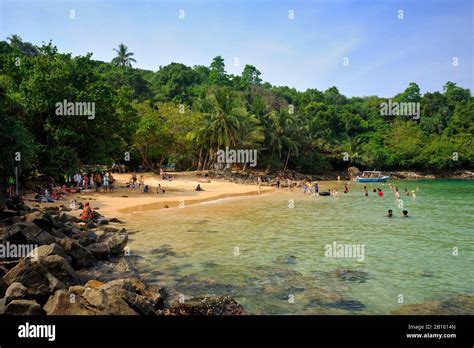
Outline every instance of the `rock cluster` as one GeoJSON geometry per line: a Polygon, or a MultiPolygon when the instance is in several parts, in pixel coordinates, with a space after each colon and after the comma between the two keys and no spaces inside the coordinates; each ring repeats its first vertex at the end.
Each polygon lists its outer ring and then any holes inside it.
{"type": "Polygon", "coordinates": [[[166,289],[146,284],[140,280],[127,254],[128,233],[126,229],[113,227],[109,222],[122,223],[116,219],[107,220],[95,210],[93,221],[82,221],[66,207],[30,208],[19,202],[0,213],[0,244],[18,247],[30,246],[32,250],[26,255],[17,256],[0,255],[0,314],[13,315],[168,315],[190,314],[209,315],[242,314],[244,310],[235,301],[227,297],[211,296],[202,301],[198,299],[191,299],[183,303],[175,303],[165,308],[166,289]]]}
{"type": "Polygon", "coordinates": [[[474,172],[466,170],[457,170],[453,171],[433,174],[429,173],[416,172],[408,171],[402,171],[394,172],[390,173],[391,178],[398,179],[431,179],[442,178],[465,179],[474,179],[474,172]]]}
{"type": "MultiPolygon", "coordinates": [[[[339,172],[333,171],[335,172],[329,172],[325,174],[312,175],[306,174],[302,174],[297,172],[275,173],[261,174],[260,176],[262,180],[261,186],[277,186],[276,177],[279,176],[281,186],[284,187],[287,185],[286,180],[287,177],[291,179],[293,183],[311,178],[312,181],[337,180],[338,178],[342,180],[350,180],[350,175],[344,171],[339,172]]],[[[258,174],[255,172],[241,172],[219,171],[209,171],[208,174],[210,179],[221,179],[238,184],[251,185],[256,185],[258,182],[258,174]]]]}

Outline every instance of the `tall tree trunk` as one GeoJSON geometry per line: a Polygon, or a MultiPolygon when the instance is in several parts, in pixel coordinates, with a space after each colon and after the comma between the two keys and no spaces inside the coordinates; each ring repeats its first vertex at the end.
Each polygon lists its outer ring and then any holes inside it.
{"type": "Polygon", "coordinates": [[[197,170],[200,171],[202,167],[202,162],[201,164],[202,156],[203,146],[200,147],[199,157],[197,170]]]}
{"type": "Polygon", "coordinates": [[[288,153],[284,168],[284,171],[286,171],[290,155],[290,149],[288,149],[288,153]]]}
{"type": "Polygon", "coordinates": [[[149,168],[152,172],[156,173],[159,173],[159,171],[157,172],[156,170],[150,161],[147,157],[144,157],[143,160],[143,162],[145,166],[145,168],[149,168]]]}
{"type": "Polygon", "coordinates": [[[209,149],[208,167],[208,169],[212,169],[212,167],[211,167],[214,163],[214,153],[212,149],[213,148],[209,149]]]}
{"type": "Polygon", "coordinates": [[[202,168],[202,170],[205,170],[206,168],[208,157],[208,153],[206,153],[206,156],[205,156],[202,168]]]}

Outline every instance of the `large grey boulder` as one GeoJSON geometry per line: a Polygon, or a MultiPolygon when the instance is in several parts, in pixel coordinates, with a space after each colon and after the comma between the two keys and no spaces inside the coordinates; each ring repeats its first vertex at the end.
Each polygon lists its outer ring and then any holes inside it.
{"type": "Polygon", "coordinates": [[[37,258],[52,255],[58,255],[66,259],[69,257],[67,255],[60,245],[56,243],[51,244],[39,246],[32,250],[27,256],[28,257],[32,257],[37,258]]]}
{"type": "Polygon", "coordinates": [[[42,313],[41,307],[36,301],[32,300],[14,300],[6,305],[6,309],[5,313],[8,315],[41,315],[42,313]]]}
{"type": "Polygon", "coordinates": [[[13,225],[8,227],[6,231],[6,237],[4,242],[8,241],[14,244],[34,244],[41,245],[50,244],[55,242],[55,238],[33,222],[23,221],[25,222],[19,222],[13,225]]]}
{"type": "Polygon", "coordinates": [[[111,315],[134,315],[138,314],[147,315],[155,315],[157,310],[155,301],[151,298],[145,296],[137,291],[136,280],[124,279],[118,279],[110,282],[98,287],[87,287],[82,296],[93,306],[101,310],[104,314],[111,315]]]}
{"type": "Polygon", "coordinates": [[[86,247],[92,254],[97,260],[105,260],[109,259],[110,254],[110,250],[108,246],[104,243],[100,242],[101,243],[96,243],[89,245],[86,247]]]}
{"type": "Polygon", "coordinates": [[[25,221],[34,223],[43,229],[48,229],[54,226],[55,225],[55,221],[53,217],[49,214],[44,212],[39,211],[35,211],[24,215],[25,219],[25,221]]]}
{"type": "Polygon", "coordinates": [[[90,251],[82,246],[76,241],[70,238],[63,238],[57,243],[62,247],[66,254],[72,258],[72,265],[75,269],[86,268],[90,267],[95,265],[97,261],[90,251]]]}
{"type": "Polygon", "coordinates": [[[74,216],[67,214],[63,212],[64,213],[61,213],[58,220],[63,223],[69,222],[73,222],[75,223],[80,222],[80,219],[74,216]]]}
{"type": "Polygon", "coordinates": [[[7,289],[5,295],[5,300],[7,304],[13,300],[22,299],[26,298],[28,295],[28,289],[21,284],[22,283],[14,282],[7,289]]]}
{"type": "Polygon", "coordinates": [[[103,242],[104,243],[109,247],[111,255],[115,255],[121,253],[125,247],[127,243],[128,239],[128,232],[125,230],[127,229],[123,229],[118,232],[109,232],[105,233],[99,238],[99,242],[103,242]]]}
{"type": "Polygon", "coordinates": [[[62,290],[57,290],[54,294],[50,296],[43,308],[47,315],[93,315],[102,314],[99,310],[89,305],[86,300],[76,294],[62,290]]]}
{"type": "Polygon", "coordinates": [[[3,277],[3,278],[9,286],[16,282],[21,284],[28,289],[27,294],[28,298],[36,298],[40,300],[45,300],[53,291],[66,287],[61,282],[50,273],[38,262],[30,258],[26,258],[22,260],[3,277]]]}
{"type": "Polygon", "coordinates": [[[43,267],[63,284],[67,287],[74,285],[80,284],[80,279],[76,272],[66,260],[66,259],[58,255],[50,255],[46,256],[39,257],[39,263],[43,267]]]}
{"type": "Polygon", "coordinates": [[[86,247],[96,242],[98,238],[97,234],[94,231],[90,230],[82,230],[77,233],[72,234],[72,238],[78,241],[82,246],[86,247]]]}

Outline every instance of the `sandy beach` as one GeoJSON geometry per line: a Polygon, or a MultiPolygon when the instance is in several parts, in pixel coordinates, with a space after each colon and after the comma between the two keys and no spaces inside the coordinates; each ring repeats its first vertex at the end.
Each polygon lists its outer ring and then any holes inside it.
{"type": "Polygon", "coordinates": [[[136,211],[155,210],[165,208],[175,208],[183,205],[186,206],[221,199],[249,195],[256,195],[274,192],[274,188],[267,186],[262,186],[259,193],[258,185],[248,185],[232,183],[224,180],[213,180],[209,183],[200,182],[201,177],[196,176],[196,172],[175,172],[171,181],[160,179],[159,175],[152,173],[138,173],[137,177],[143,174],[145,184],[151,187],[152,193],[143,193],[143,189],[131,191],[126,185],[131,176],[130,173],[114,174],[116,191],[107,193],[98,193],[94,192],[86,193],[69,194],[66,201],[60,201],[53,203],[41,203],[42,206],[68,205],[69,201],[74,199],[80,202],[89,201],[93,209],[97,209],[106,216],[121,218],[125,215],[136,211]],[[157,194],[158,183],[166,190],[164,194],[157,194]],[[200,184],[204,191],[195,192],[196,184],[200,184]]]}

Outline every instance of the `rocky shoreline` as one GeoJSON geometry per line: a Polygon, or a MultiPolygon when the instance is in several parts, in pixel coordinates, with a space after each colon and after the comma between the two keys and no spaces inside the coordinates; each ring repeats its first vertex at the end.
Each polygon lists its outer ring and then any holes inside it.
{"type": "MultiPolygon", "coordinates": [[[[285,176],[289,177],[294,181],[306,180],[310,178],[314,181],[334,181],[339,180],[349,181],[362,172],[357,168],[351,167],[346,171],[331,171],[324,174],[304,174],[296,172],[289,172],[280,174],[282,187],[286,187],[286,181],[285,176]]],[[[409,171],[386,171],[385,174],[389,175],[391,179],[474,179],[474,171],[466,170],[457,170],[457,171],[441,173],[433,173],[409,171]]],[[[258,173],[249,171],[245,172],[215,171],[209,171],[207,176],[211,179],[221,179],[238,184],[254,185],[257,183],[258,173]]],[[[276,186],[276,179],[277,173],[269,173],[261,175],[262,181],[261,186],[276,186]]]]}
{"type": "Polygon", "coordinates": [[[63,206],[43,208],[37,206],[30,208],[22,202],[10,203],[5,211],[0,212],[0,243],[4,252],[9,248],[17,251],[30,245],[31,250],[28,255],[0,255],[0,315],[238,315],[245,314],[243,307],[230,297],[210,295],[171,303],[167,303],[167,289],[149,285],[141,280],[131,260],[129,250],[127,246],[128,232],[117,219],[107,219],[95,210],[93,221],[84,222],[75,216],[81,211],[63,206]]]}

